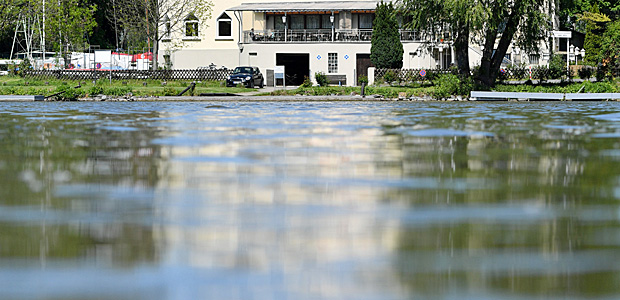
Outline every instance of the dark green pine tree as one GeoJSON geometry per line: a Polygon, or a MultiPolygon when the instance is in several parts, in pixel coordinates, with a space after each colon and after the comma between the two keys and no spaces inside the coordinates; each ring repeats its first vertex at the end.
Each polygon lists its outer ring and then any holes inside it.
{"type": "MultiPolygon", "coordinates": [[[[586,19],[586,34],[584,42],[584,48],[586,52],[585,60],[590,63],[596,63],[599,58],[601,43],[601,36],[604,31],[604,27],[600,25],[605,23],[600,23],[593,19],[586,19]]],[[[590,8],[590,12],[592,16],[596,16],[600,15],[600,10],[596,4],[590,8]]]]}
{"type": "Polygon", "coordinates": [[[371,62],[378,68],[402,68],[403,62],[403,46],[400,40],[399,29],[398,23],[395,17],[395,10],[392,3],[387,4],[382,2],[377,5],[375,16],[373,23],[373,29],[371,49],[371,62]]]}

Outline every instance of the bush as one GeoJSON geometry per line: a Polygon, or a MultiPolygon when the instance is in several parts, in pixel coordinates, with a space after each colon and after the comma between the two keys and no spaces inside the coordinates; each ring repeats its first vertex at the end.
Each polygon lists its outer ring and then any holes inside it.
{"type": "Polygon", "coordinates": [[[302,87],[306,87],[304,88],[311,87],[313,86],[312,82],[308,76],[304,76],[304,80],[301,86],[302,87]]]}
{"type": "Polygon", "coordinates": [[[130,87],[124,86],[126,87],[112,87],[106,88],[103,90],[103,94],[111,96],[124,96],[132,92],[132,90],[130,87]]]}
{"type": "Polygon", "coordinates": [[[599,66],[596,70],[595,76],[597,80],[599,82],[605,79],[606,75],[604,69],[599,66]]]}
{"type": "Polygon", "coordinates": [[[24,58],[17,68],[15,68],[16,72],[17,75],[23,77],[24,75],[24,71],[27,70],[32,69],[32,66],[28,58],[24,58]]]}
{"type": "Polygon", "coordinates": [[[366,85],[368,84],[368,77],[366,76],[359,76],[358,79],[358,84],[361,85],[363,84],[366,85]]]}
{"type": "Polygon", "coordinates": [[[444,99],[449,98],[451,95],[458,94],[461,82],[458,76],[451,74],[445,74],[438,77],[434,82],[434,84],[436,87],[433,95],[435,99],[444,99]]]}
{"type": "Polygon", "coordinates": [[[562,58],[561,56],[557,55],[553,55],[549,64],[549,78],[554,79],[558,79],[562,77],[563,75],[567,75],[566,68],[566,63],[562,58]]]}
{"type": "Polygon", "coordinates": [[[328,81],[327,77],[324,73],[320,72],[316,72],[318,73],[315,73],[315,78],[319,86],[327,86],[329,82],[328,81]]]}
{"type": "Polygon", "coordinates": [[[581,79],[587,79],[591,78],[594,73],[594,69],[590,66],[581,66],[583,67],[578,70],[578,74],[581,79]]]}
{"type": "Polygon", "coordinates": [[[596,82],[598,83],[585,82],[584,84],[584,88],[583,92],[586,93],[613,93],[617,91],[616,87],[611,83],[607,82],[596,82]]]}
{"type": "Polygon", "coordinates": [[[163,95],[166,96],[175,96],[179,94],[180,92],[181,91],[177,91],[175,88],[168,86],[166,86],[163,90],[163,95]]]}
{"type": "Polygon", "coordinates": [[[59,85],[54,92],[54,94],[58,94],[59,93],[60,94],[56,96],[57,100],[62,101],[76,101],[76,100],[84,95],[84,90],[81,88],[74,88],[70,86],[66,85],[59,85]]]}
{"type": "Polygon", "coordinates": [[[383,79],[386,83],[391,84],[391,83],[396,81],[398,77],[395,71],[393,70],[388,70],[383,77],[383,79]]]}
{"type": "Polygon", "coordinates": [[[99,95],[104,93],[104,91],[103,87],[95,85],[95,86],[90,87],[88,90],[88,94],[91,96],[99,95]]]}

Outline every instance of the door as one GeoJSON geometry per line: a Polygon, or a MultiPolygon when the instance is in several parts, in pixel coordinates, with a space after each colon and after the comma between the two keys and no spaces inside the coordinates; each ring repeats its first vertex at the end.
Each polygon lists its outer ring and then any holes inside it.
{"type": "Polygon", "coordinates": [[[286,85],[290,85],[297,86],[302,84],[306,76],[310,76],[309,72],[310,58],[309,53],[296,53],[292,54],[284,53],[276,53],[276,65],[285,67],[285,71],[286,85]]]}
{"type": "Polygon", "coordinates": [[[358,78],[355,78],[355,84],[359,86],[358,79],[360,76],[368,76],[368,68],[370,67],[374,67],[374,63],[373,65],[370,58],[370,54],[356,54],[356,64],[357,76],[358,78]]]}

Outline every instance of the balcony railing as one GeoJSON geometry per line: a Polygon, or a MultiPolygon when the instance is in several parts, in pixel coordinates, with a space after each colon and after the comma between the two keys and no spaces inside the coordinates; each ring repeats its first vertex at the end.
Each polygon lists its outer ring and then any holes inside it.
{"type": "MultiPolygon", "coordinates": [[[[332,31],[331,29],[307,29],[303,30],[297,29],[289,30],[243,31],[243,42],[247,44],[254,43],[332,43],[330,42],[344,43],[349,42],[353,43],[358,42],[365,42],[370,43],[372,36],[372,29],[341,29],[332,31]]],[[[401,41],[411,42],[422,41],[423,37],[419,32],[408,30],[399,30],[401,41]]]]}

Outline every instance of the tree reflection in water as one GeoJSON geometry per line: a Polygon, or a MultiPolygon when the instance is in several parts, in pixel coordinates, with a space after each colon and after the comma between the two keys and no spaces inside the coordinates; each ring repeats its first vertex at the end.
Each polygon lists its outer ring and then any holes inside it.
{"type": "Polygon", "coordinates": [[[208,296],[218,299],[396,299],[427,298],[575,298],[618,297],[620,290],[615,284],[620,269],[615,260],[620,238],[617,213],[620,196],[620,127],[617,103],[415,103],[405,102],[319,103],[287,102],[155,103],[4,103],[0,118],[0,267],[0,298],[159,299],[193,299],[208,296]]]}

